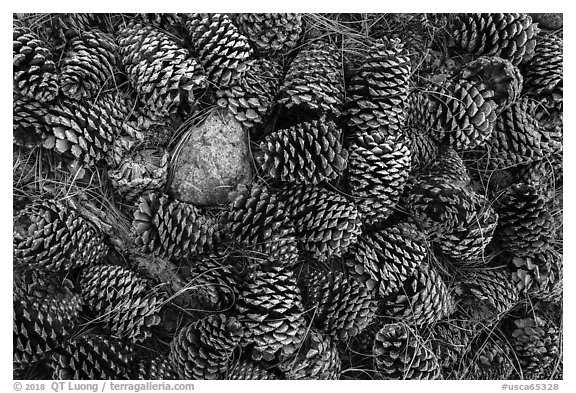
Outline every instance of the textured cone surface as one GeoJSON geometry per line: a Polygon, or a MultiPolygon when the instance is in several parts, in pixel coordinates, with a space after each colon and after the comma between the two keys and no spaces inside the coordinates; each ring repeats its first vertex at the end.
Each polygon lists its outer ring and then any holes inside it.
{"type": "Polygon", "coordinates": [[[216,92],[218,99],[217,104],[228,109],[238,121],[242,123],[245,127],[249,128],[262,123],[267,119],[274,103],[274,99],[279,89],[282,75],[282,70],[279,64],[274,61],[262,58],[255,60],[250,69],[245,73],[243,77],[235,80],[235,82],[216,92]]]}
{"type": "Polygon", "coordinates": [[[485,14],[456,14],[451,21],[452,34],[457,46],[467,52],[476,55],[497,56],[509,60],[515,65],[532,57],[536,46],[536,35],[539,30],[536,24],[532,24],[532,18],[526,14],[510,13],[497,13],[485,14]]]}
{"type": "Polygon", "coordinates": [[[231,206],[225,217],[230,233],[237,241],[262,253],[272,260],[289,265],[295,264],[298,259],[298,252],[294,228],[290,221],[284,205],[267,187],[255,184],[249,186],[240,185],[235,192],[231,193],[231,206]]]}
{"type": "Polygon", "coordinates": [[[168,356],[161,356],[145,361],[140,361],[138,365],[137,376],[135,379],[142,380],[176,380],[178,377],[168,356]]]}
{"type": "Polygon", "coordinates": [[[454,312],[455,302],[445,283],[435,269],[424,262],[417,267],[411,277],[407,279],[396,293],[386,298],[383,304],[384,315],[393,318],[418,325],[422,325],[435,322],[442,319],[454,312]]]}
{"type": "Polygon", "coordinates": [[[238,317],[244,324],[244,344],[253,344],[252,356],[253,360],[271,360],[278,356],[283,357],[292,355],[299,349],[305,337],[307,324],[304,318],[301,294],[292,271],[285,267],[272,265],[263,270],[255,271],[248,276],[237,303],[238,317]]]}
{"type": "Polygon", "coordinates": [[[561,349],[560,337],[561,333],[553,324],[537,316],[520,319],[514,321],[515,328],[510,334],[509,339],[521,366],[522,370],[522,377],[525,379],[545,379],[548,377],[544,373],[547,367],[557,360],[561,349]]]}
{"type": "Polygon", "coordinates": [[[219,87],[226,87],[243,76],[245,72],[249,70],[253,61],[251,60],[252,52],[247,38],[239,32],[237,27],[233,24],[228,16],[221,14],[190,14],[185,21],[185,26],[194,51],[208,76],[209,81],[219,87]]]}
{"type": "Polygon", "coordinates": [[[473,213],[456,229],[441,236],[437,244],[444,255],[449,257],[459,263],[467,265],[485,264],[484,252],[487,245],[491,242],[498,223],[498,215],[491,206],[489,201],[481,195],[473,193],[473,213]]]}
{"type": "Polygon", "coordinates": [[[295,358],[290,358],[278,365],[279,369],[283,372],[286,379],[291,380],[336,380],[340,378],[341,364],[340,356],[336,345],[329,336],[324,336],[311,330],[301,348],[295,358]]]}
{"type": "Polygon", "coordinates": [[[355,206],[347,199],[341,195],[318,186],[296,186],[283,189],[277,197],[285,204],[288,215],[294,224],[296,236],[299,241],[300,250],[311,253],[313,257],[323,260],[334,257],[343,255],[350,246],[355,243],[361,231],[361,217],[355,206]]]}
{"type": "Polygon", "coordinates": [[[147,290],[146,281],[140,278],[132,271],[120,266],[106,265],[89,267],[83,271],[80,279],[82,295],[87,305],[98,321],[103,322],[112,334],[119,337],[139,341],[143,340],[151,334],[149,328],[160,323],[159,313],[163,299],[152,291],[147,290]]]}
{"type": "Polygon", "coordinates": [[[346,340],[357,335],[369,325],[374,317],[377,305],[370,291],[354,279],[345,277],[343,273],[337,272],[325,272],[318,270],[311,270],[300,276],[299,282],[302,292],[304,308],[308,310],[313,310],[313,322],[321,332],[329,335],[337,340],[346,340]]]}
{"type": "Polygon", "coordinates": [[[43,42],[39,37],[28,28],[20,26],[13,26],[13,90],[36,101],[43,102],[48,102],[53,100],[58,94],[58,78],[55,64],[50,51],[47,47],[47,43],[43,42]]]}
{"type": "Polygon", "coordinates": [[[404,122],[404,114],[408,93],[408,81],[411,71],[410,60],[397,40],[392,41],[378,41],[369,50],[369,55],[364,60],[357,75],[353,77],[348,88],[345,115],[347,119],[347,125],[355,132],[365,131],[369,133],[380,131],[389,135],[397,135],[404,122]]]}
{"type": "Polygon", "coordinates": [[[45,25],[51,42],[59,50],[63,50],[66,46],[68,42],[84,32],[88,31],[99,25],[102,21],[101,16],[106,14],[84,13],[51,13],[45,25]]]}
{"type": "Polygon", "coordinates": [[[453,374],[458,364],[466,353],[470,350],[470,346],[475,335],[475,330],[471,323],[465,318],[459,318],[460,316],[453,315],[449,320],[439,322],[435,324],[431,332],[429,340],[430,346],[437,358],[445,379],[449,379],[448,376],[452,377],[451,372],[453,374]]]}
{"type": "Polygon", "coordinates": [[[30,148],[40,144],[46,139],[50,131],[47,125],[45,116],[49,113],[49,108],[45,104],[33,99],[15,94],[13,97],[13,144],[30,148]]]}
{"type": "Polygon", "coordinates": [[[512,186],[500,201],[498,209],[499,217],[498,226],[494,235],[495,240],[501,243],[503,248],[519,256],[530,255],[544,250],[551,246],[551,242],[553,238],[554,224],[553,219],[546,205],[544,200],[535,187],[524,184],[518,184],[512,186]]]}
{"type": "Polygon", "coordinates": [[[215,314],[192,323],[181,329],[171,342],[170,360],[174,365],[180,379],[196,379],[200,380],[215,379],[222,379],[229,367],[229,363],[232,358],[232,353],[239,343],[242,336],[242,325],[233,317],[227,317],[222,314],[215,314]]]}
{"type": "Polygon", "coordinates": [[[32,365],[46,356],[53,350],[63,344],[71,335],[79,319],[82,303],[81,296],[71,291],[72,283],[66,279],[63,283],[53,277],[40,276],[17,280],[15,277],[13,303],[13,363],[15,369],[32,365]]]}
{"type": "Polygon", "coordinates": [[[464,310],[468,315],[470,320],[488,324],[497,321],[499,317],[503,315],[513,308],[519,301],[519,291],[510,279],[508,272],[505,268],[498,268],[496,269],[488,269],[478,270],[471,274],[467,274],[466,278],[459,283],[461,304],[464,310]]]}
{"type": "Polygon", "coordinates": [[[507,108],[513,103],[519,99],[523,86],[523,78],[518,68],[509,61],[495,56],[490,57],[482,56],[466,64],[459,75],[460,78],[468,80],[472,83],[481,91],[485,90],[493,92],[492,99],[496,104],[498,113],[507,108]]]}
{"type": "MultiPolygon", "coordinates": [[[[514,369],[518,367],[517,362],[508,342],[493,334],[482,334],[471,343],[472,348],[462,361],[464,364],[465,379],[489,380],[502,379],[510,379],[514,369]]],[[[462,376],[457,377],[462,378],[462,376]]]]}
{"type": "Polygon", "coordinates": [[[325,42],[314,42],[300,51],[290,65],[283,84],[278,95],[278,103],[283,105],[286,109],[295,111],[295,113],[306,112],[319,116],[323,114],[339,116],[344,94],[343,77],[337,49],[332,45],[325,42]]]}
{"type": "Polygon", "coordinates": [[[466,187],[470,185],[471,180],[463,161],[459,154],[453,149],[447,146],[440,146],[434,161],[421,171],[418,177],[422,180],[432,180],[441,181],[462,187],[466,187]]]}
{"type": "Polygon", "coordinates": [[[363,133],[357,136],[350,148],[349,172],[352,195],[357,198],[356,202],[359,212],[363,215],[365,223],[369,225],[378,223],[386,219],[392,212],[399,200],[409,175],[411,164],[411,154],[405,143],[395,137],[387,137],[383,132],[375,131],[370,133],[363,133]]]}
{"type": "Polygon", "coordinates": [[[430,130],[430,135],[439,143],[444,143],[459,151],[468,149],[472,149],[482,145],[489,139],[493,131],[496,120],[496,105],[491,98],[493,92],[483,92],[473,84],[465,80],[457,82],[450,82],[442,86],[434,87],[427,96],[426,105],[421,110],[425,112],[421,115],[425,122],[424,126],[430,130]]]}
{"type": "Polygon", "coordinates": [[[265,140],[261,144],[261,148],[264,154],[261,164],[263,171],[272,177],[282,181],[296,183],[314,184],[335,179],[346,169],[348,156],[347,151],[343,149],[341,142],[341,131],[334,122],[323,119],[298,124],[288,129],[276,131],[266,136],[265,140]]]}
{"type": "Polygon", "coordinates": [[[303,30],[302,15],[293,13],[244,13],[237,16],[235,21],[239,29],[248,39],[252,44],[256,51],[263,54],[279,54],[284,53],[295,47],[302,34],[303,30]]]}
{"type": "Polygon", "coordinates": [[[148,148],[135,151],[130,154],[123,157],[118,167],[108,172],[112,185],[117,193],[130,202],[136,201],[140,195],[145,194],[163,189],[167,181],[168,165],[169,153],[162,149],[148,148]]]}
{"type": "Polygon", "coordinates": [[[256,363],[249,361],[244,360],[239,362],[234,366],[233,366],[226,376],[226,380],[273,380],[277,379],[275,375],[267,371],[256,363]]]}
{"type": "Polygon", "coordinates": [[[351,248],[347,262],[350,272],[359,281],[364,283],[370,290],[374,289],[382,296],[387,296],[398,290],[407,279],[411,277],[417,267],[424,262],[427,253],[424,235],[412,225],[404,223],[392,227],[360,235],[358,242],[351,248]]]}
{"type": "Polygon", "coordinates": [[[44,146],[50,148],[63,155],[90,166],[98,163],[105,162],[112,164],[118,163],[120,159],[142,136],[128,120],[131,110],[131,103],[121,95],[106,94],[94,99],[83,101],[79,101],[68,99],[63,99],[50,109],[50,113],[45,117],[53,135],[45,141],[44,146]]]}
{"type": "Polygon", "coordinates": [[[61,63],[61,73],[60,78],[61,92],[68,97],[76,99],[83,99],[95,96],[112,76],[116,63],[117,46],[112,36],[95,29],[83,32],[69,43],[69,49],[61,63]]]}
{"type": "Polygon", "coordinates": [[[192,57],[188,51],[180,46],[171,36],[153,27],[136,23],[132,23],[119,31],[117,37],[120,59],[125,68],[131,83],[150,112],[157,117],[163,117],[175,113],[181,105],[193,105],[196,101],[194,90],[205,87],[206,78],[198,61],[192,57]]]}
{"type": "Polygon", "coordinates": [[[185,203],[175,200],[171,201],[165,194],[150,194],[146,196],[141,196],[137,207],[133,214],[132,228],[135,235],[135,243],[145,252],[151,253],[157,256],[171,258],[184,258],[193,255],[207,252],[213,248],[219,239],[219,231],[218,224],[210,217],[201,213],[194,205],[185,203]]]}
{"type": "Polygon", "coordinates": [[[239,296],[237,272],[234,271],[232,267],[220,262],[212,257],[203,257],[194,263],[190,270],[191,281],[193,281],[194,287],[189,291],[194,294],[200,299],[202,299],[203,307],[213,311],[224,311],[230,309],[239,296]]]}
{"type": "Polygon", "coordinates": [[[53,354],[49,365],[52,370],[52,379],[78,380],[130,379],[129,369],[129,365],[132,359],[132,351],[130,347],[114,338],[109,338],[93,335],[89,335],[67,341],[57,352],[53,354]]]}
{"type": "Polygon", "coordinates": [[[75,209],[61,202],[53,200],[46,200],[33,203],[20,212],[14,221],[13,254],[15,263],[25,265],[35,269],[40,269],[52,271],[60,271],[99,263],[108,250],[98,229],[90,222],[82,218],[75,209]]]}
{"type": "Polygon", "coordinates": [[[436,379],[439,375],[440,368],[436,357],[432,351],[424,345],[422,341],[411,328],[404,324],[399,323],[385,325],[376,335],[373,346],[374,365],[378,373],[382,379],[411,379],[425,380],[436,379]]]}
{"type": "Polygon", "coordinates": [[[552,248],[547,249],[523,256],[513,256],[510,263],[513,269],[512,278],[518,289],[536,297],[544,296],[553,291],[554,285],[560,278],[562,268],[562,255],[557,251],[552,248]]]}

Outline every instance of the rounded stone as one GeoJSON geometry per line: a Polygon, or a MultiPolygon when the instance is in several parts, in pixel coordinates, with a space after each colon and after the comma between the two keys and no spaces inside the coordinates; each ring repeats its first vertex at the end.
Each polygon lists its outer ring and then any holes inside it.
{"type": "Polygon", "coordinates": [[[201,125],[190,127],[183,136],[181,142],[175,151],[171,164],[172,179],[168,191],[178,200],[200,206],[213,206],[226,203],[228,193],[240,183],[250,183],[252,176],[251,158],[248,137],[248,131],[242,127],[240,123],[230,115],[215,110],[201,125]]]}
{"type": "Polygon", "coordinates": [[[555,30],[559,29],[563,27],[563,13],[531,13],[530,16],[532,17],[533,21],[538,23],[540,27],[547,28],[545,29],[555,30]]]}

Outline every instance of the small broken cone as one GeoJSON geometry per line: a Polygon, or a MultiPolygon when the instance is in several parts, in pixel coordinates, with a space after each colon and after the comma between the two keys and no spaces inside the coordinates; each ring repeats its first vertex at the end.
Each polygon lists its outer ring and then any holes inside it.
{"type": "Polygon", "coordinates": [[[231,115],[214,110],[203,123],[197,126],[192,126],[187,130],[175,152],[170,164],[173,175],[168,191],[178,200],[200,206],[213,206],[226,203],[228,193],[241,183],[249,183],[252,178],[251,160],[248,137],[248,131],[231,115]]]}

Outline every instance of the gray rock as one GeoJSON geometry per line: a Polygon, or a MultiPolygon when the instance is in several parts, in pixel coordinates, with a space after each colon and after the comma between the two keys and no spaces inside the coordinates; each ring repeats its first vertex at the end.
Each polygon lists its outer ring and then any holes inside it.
{"type": "Polygon", "coordinates": [[[539,26],[547,29],[554,30],[559,29],[563,27],[563,13],[531,13],[530,16],[532,17],[533,21],[539,23],[539,26]]]}
{"type": "Polygon", "coordinates": [[[252,177],[251,159],[248,138],[248,131],[242,127],[240,123],[230,115],[215,111],[199,126],[192,126],[186,133],[172,161],[173,178],[169,186],[169,191],[173,196],[181,201],[201,206],[211,206],[226,203],[228,193],[239,184],[250,182],[252,177]]]}

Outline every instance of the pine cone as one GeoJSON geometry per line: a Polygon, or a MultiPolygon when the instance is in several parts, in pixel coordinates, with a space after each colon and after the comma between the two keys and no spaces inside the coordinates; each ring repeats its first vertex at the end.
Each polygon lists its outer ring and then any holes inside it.
{"type": "Polygon", "coordinates": [[[21,211],[14,221],[13,254],[15,263],[24,265],[34,269],[39,269],[51,271],[65,271],[74,268],[98,264],[107,253],[108,249],[100,232],[91,222],[83,219],[75,209],[61,202],[53,200],[36,201],[21,211]]]}
{"type": "Polygon", "coordinates": [[[229,367],[232,353],[240,341],[243,333],[241,325],[235,317],[227,317],[222,314],[214,314],[192,323],[181,329],[171,342],[170,360],[174,365],[180,379],[222,379],[229,367]]]}
{"type": "Polygon", "coordinates": [[[556,34],[541,34],[536,37],[537,44],[534,57],[524,65],[525,87],[524,91],[538,99],[544,96],[552,96],[552,100],[559,102],[563,101],[563,36],[556,34]]]}
{"type": "Polygon", "coordinates": [[[374,317],[377,305],[371,293],[356,280],[346,278],[343,273],[331,271],[325,272],[318,270],[311,270],[299,276],[299,283],[302,293],[304,308],[312,311],[313,322],[321,332],[327,334],[336,340],[346,340],[358,334],[369,325],[374,317]]]}
{"type": "Polygon", "coordinates": [[[189,14],[184,23],[193,49],[202,64],[210,82],[221,88],[232,84],[243,76],[250,68],[253,61],[251,60],[252,52],[247,38],[239,32],[237,27],[232,23],[229,17],[223,14],[189,14]]]}
{"type": "Polygon", "coordinates": [[[188,290],[202,301],[202,308],[210,310],[223,312],[233,307],[239,296],[239,292],[238,273],[230,266],[215,259],[216,258],[211,256],[202,258],[196,261],[190,269],[191,282],[195,284],[188,290]]]}
{"type": "Polygon", "coordinates": [[[24,96],[40,102],[48,102],[54,100],[58,93],[58,78],[56,68],[50,51],[47,47],[47,43],[43,42],[36,34],[26,27],[20,26],[13,26],[13,90],[24,96]]]}
{"type": "Polygon", "coordinates": [[[179,45],[171,36],[153,27],[136,23],[132,23],[119,30],[117,37],[120,59],[125,68],[131,83],[148,109],[155,117],[167,117],[176,112],[181,105],[193,105],[196,100],[193,92],[206,86],[206,77],[202,72],[201,67],[197,60],[191,57],[190,53],[179,45]]]}
{"type": "Polygon", "coordinates": [[[89,267],[83,271],[80,280],[82,295],[94,317],[105,324],[107,329],[115,336],[138,341],[142,341],[151,335],[149,328],[160,323],[159,312],[164,299],[153,291],[147,290],[146,281],[138,277],[134,272],[120,266],[106,265],[89,267]]]}
{"type": "Polygon", "coordinates": [[[443,373],[444,379],[454,379],[458,366],[462,359],[470,350],[471,344],[476,332],[471,322],[462,316],[451,316],[449,320],[437,322],[431,330],[429,341],[431,349],[436,356],[443,373]]]}
{"type": "Polygon", "coordinates": [[[277,379],[275,375],[267,371],[256,363],[249,361],[239,361],[236,365],[232,367],[224,379],[229,380],[273,380],[277,379]]]}
{"type": "Polygon", "coordinates": [[[302,34],[303,30],[302,15],[291,13],[244,13],[236,16],[235,21],[239,29],[249,40],[257,52],[261,54],[280,55],[285,53],[296,46],[302,34]]]}
{"type": "Polygon", "coordinates": [[[552,290],[554,285],[560,278],[559,276],[562,269],[562,255],[551,247],[544,250],[535,252],[524,256],[513,256],[509,264],[514,270],[512,274],[512,279],[518,289],[536,297],[544,296],[552,290]]]}
{"type": "Polygon", "coordinates": [[[242,78],[238,78],[234,82],[222,89],[217,90],[216,94],[219,99],[216,103],[221,107],[225,107],[240,122],[248,129],[264,122],[270,113],[274,103],[274,99],[280,86],[282,71],[279,64],[274,61],[262,58],[256,60],[251,67],[242,78]]]}
{"type": "Polygon", "coordinates": [[[182,19],[182,15],[177,13],[139,13],[135,15],[135,16],[146,23],[151,25],[158,29],[164,30],[170,33],[177,35],[178,31],[182,26],[183,21],[182,19]]]}
{"type": "Polygon", "coordinates": [[[263,171],[272,177],[286,182],[310,184],[315,184],[336,179],[346,169],[348,154],[343,148],[341,142],[342,132],[333,121],[323,119],[298,124],[288,129],[280,130],[269,134],[261,144],[261,148],[264,154],[260,161],[263,171]]]}
{"type": "Polygon", "coordinates": [[[539,30],[536,24],[532,24],[532,18],[526,14],[510,13],[494,13],[490,14],[456,14],[451,21],[451,28],[456,45],[469,53],[476,55],[497,56],[509,60],[515,65],[527,60],[533,56],[536,43],[536,35],[539,30]]]}
{"type": "Polygon", "coordinates": [[[353,197],[359,198],[356,202],[359,211],[363,216],[365,225],[371,225],[379,223],[387,218],[392,212],[399,200],[410,171],[411,159],[410,152],[404,142],[397,138],[386,136],[383,132],[375,131],[370,133],[365,132],[357,136],[350,148],[349,180],[353,197]]]}
{"type": "Polygon", "coordinates": [[[203,214],[193,205],[175,200],[171,201],[167,195],[150,194],[146,196],[140,196],[137,208],[134,212],[134,218],[132,222],[133,230],[136,236],[135,243],[145,252],[151,253],[157,256],[168,258],[186,258],[191,255],[200,254],[211,250],[219,240],[219,225],[210,217],[203,214]]]}
{"type": "Polygon", "coordinates": [[[459,78],[470,81],[480,91],[492,91],[491,99],[497,104],[497,115],[519,99],[523,85],[523,78],[518,68],[509,61],[495,56],[488,57],[482,56],[466,64],[459,74],[459,78]]]}
{"type": "Polygon", "coordinates": [[[117,46],[112,36],[95,29],[89,31],[85,31],[79,34],[79,36],[70,41],[68,51],[62,60],[61,65],[61,73],[60,80],[62,93],[68,97],[79,100],[94,97],[112,77],[116,63],[117,46]]]}
{"type": "Polygon", "coordinates": [[[47,125],[45,116],[49,113],[49,108],[43,103],[27,97],[14,94],[13,97],[13,143],[16,145],[31,148],[44,142],[50,132],[50,130],[47,125]]]}
{"type": "Polygon", "coordinates": [[[408,81],[411,71],[410,60],[402,46],[398,40],[385,41],[379,40],[371,47],[359,70],[357,75],[352,78],[348,89],[345,115],[347,119],[347,125],[355,132],[365,131],[369,134],[379,131],[387,135],[397,135],[402,127],[405,120],[404,112],[408,94],[408,81]]]}
{"type": "Polygon", "coordinates": [[[279,92],[277,102],[285,108],[295,114],[309,113],[317,118],[323,115],[339,116],[344,94],[343,77],[337,49],[332,45],[325,42],[317,41],[302,49],[291,63],[282,86],[279,92]]]}
{"type": "Polygon", "coordinates": [[[561,352],[561,331],[551,323],[541,318],[536,315],[514,321],[514,328],[508,337],[520,364],[522,373],[520,377],[524,379],[548,379],[545,373],[546,368],[551,364],[556,361],[561,352]]]}
{"type": "Polygon", "coordinates": [[[122,158],[119,167],[108,171],[111,182],[116,192],[120,195],[128,202],[135,202],[139,196],[148,193],[158,191],[163,189],[167,181],[168,165],[169,153],[163,149],[145,148],[133,152],[129,155],[122,158]]]}
{"type": "Polygon", "coordinates": [[[461,299],[461,304],[464,310],[468,315],[470,320],[479,323],[484,326],[490,326],[491,323],[495,322],[503,315],[512,309],[519,302],[519,291],[510,279],[508,271],[504,268],[498,268],[494,269],[478,269],[473,272],[468,274],[463,280],[458,283],[459,298],[461,299]]]}
{"type": "Polygon", "coordinates": [[[52,379],[76,380],[131,379],[129,372],[129,365],[132,359],[132,349],[127,345],[112,337],[107,338],[95,335],[87,335],[67,341],[52,356],[49,366],[52,371],[52,379]]]}
{"type": "Polygon", "coordinates": [[[54,150],[68,158],[79,160],[83,164],[90,166],[103,162],[113,165],[119,162],[121,157],[143,137],[140,133],[128,119],[131,112],[131,104],[123,96],[110,93],[103,95],[94,100],[86,101],[79,101],[68,99],[62,99],[55,106],[51,107],[50,112],[45,118],[51,130],[51,134],[45,142],[44,146],[54,150]]]}
{"type": "Polygon", "coordinates": [[[355,243],[357,238],[361,231],[360,227],[361,223],[359,213],[353,204],[341,195],[317,186],[294,186],[296,187],[285,188],[278,194],[278,199],[285,204],[287,213],[294,224],[296,236],[299,241],[300,250],[311,253],[313,257],[321,261],[344,254],[350,245],[355,243]]]}
{"type": "Polygon", "coordinates": [[[427,99],[424,107],[420,110],[424,112],[422,116],[425,122],[424,127],[430,130],[430,136],[441,144],[447,144],[458,151],[472,149],[485,144],[492,134],[496,119],[496,104],[491,98],[493,92],[489,91],[484,93],[473,84],[465,80],[450,82],[442,86],[433,88],[431,92],[427,94],[427,99]]]}
{"type": "Polygon", "coordinates": [[[483,380],[510,379],[514,369],[517,365],[517,362],[508,343],[497,335],[488,333],[481,335],[471,344],[472,348],[462,361],[464,364],[464,369],[465,375],[458,377],[468,379],[483,380]]]}
{"type": "Polygon", "coordinates": [[[421,338],[407,325],[399,323],[385,325],[378,333],[375,338],[373,347],[374,365],[377,371],[382,379],[408,379],[429,380],[438,378],[440,370],[438,360],[432,351],[424,345],[421,338]]]}
{"type": "Polygon", "coordinates": [[[533,186],[518,184],[512,186],[502,198],[498,209],[499,219],[494,237],[502,246],[506,250],[518,256],[524,256],[543,251],[550,247],[553,236],[553,219],[547,208],[544,200],[533,186]]]}
{"type": "Polygon", "coordinates": [[[264,270],[260,270],[250,273],[237,303],[237,309],[239,313],[239,320],[243,321],[244,327],[244,345],[253,344],[252,356],[253,360],[272,360],[276,357],[284,357],[289,356],[297,352],[305,338],[307,324],[304,318],[301,295],[296,283],[293,272],[286,267],[271,265],[264,270]]]}
{"type": "Polygon", "coordinates": [[[445,283],[434,268],[426,263],[420,263],[414,271],[411,277],[407,279],[396,293],[386,298],[382,305],[383,315],[408,323],[412,323],[416,325],[425,325],[442,319],[454,312],[455,302],[445,283]]]}
{"type": "Polygon", "coordinates": [[[90,30],[95,27],[103,24],[103,16],[108,14],[86,13],[51,13],[45,24],[43,26],[48,34],[51,42],[59,51],[64,49],[69,42],[78,35],[90,30]]]}
{"type": "Polygon", "coordinates": [[[422,170],[418,177],[421,180],[429,180],[449,183],[456,186],[467,187],[470,185],[471,180],[463,161],[459,154],[453,149],[448,146],[442,146],[438,148],[438,152],[434,160],[422,170]]]}
{"type": "Polygon", "coordinates": [[[330,337],[322,335],[311,330],[299,351],[296,357],[287,359],[277,367],[283,372],[286,379],[291,380],[336,380],[340,378],[341,362],[338,350],[335,344],[330,337]]]}
{"type": "Polygon", "coordinates": [[[72,291],[72,282],[67,279],[61,280],[55,277],[37,274],[28,277],[14,279],[13,314],[13,361],[14,369],[19,369],[30,366],[49,355],[52,351],[64,343],[72,334],[74,328],[79,320],[79,316],[82,306],[82,300],[79,295],[72,291]]]}
{"type": "Polygon", "coordinates": [[[239,185],[235,192],[230,193],[231,205],[230,210],[224,218],[227,223],[229,232],[233,238],[258,252],[262,253],[270,259],[289,266],[294,264],[299,260],[294,228],[288,217],[284,204],[266,187],[254,184],[250,186],[239,185]]]}
{"type": "Polygon", "coordinates": [[[374,289],[382,296],[387,296],[400,289],[403,283],[412,276],[417,266],[424,262],[427,253],[425,236],[412,225],[404,223],[395,226],[370,233],[363,234],[351,249],[346,262],[351,272],[359,281],[364,282],[369,289],[374,289]]]}
{"type": "Polygon", "coordinates": [[[140,361],[138,364],[137,377],[134,379],[143,380],[176,380],[178,377],[168,356],[163,355],[146,361],[140,361]]]}

